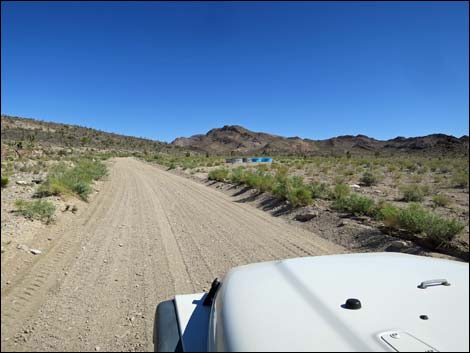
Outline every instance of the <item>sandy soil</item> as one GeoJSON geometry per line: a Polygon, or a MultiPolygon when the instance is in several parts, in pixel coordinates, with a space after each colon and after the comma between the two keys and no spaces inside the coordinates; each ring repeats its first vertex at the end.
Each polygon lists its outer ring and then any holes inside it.
{"type": "MultiPolygon", "coordinates": [[[[99,193],[86,208],[70,221],[48,226],[36,236],[53,239],[51,246],[10,279],[8,285],[2,283],[1,340],[1,351],[152,351],[154,315],[156,304],[177,294],[206,291],[215,277],[221,277],[232,267],[253,262],[301,256],[318,255],[345,252],[344,248],[297,227],[247,204],[233,202],[229,196],[188,179],[132,159],[117,159],[99,193]]],[[[16,257],[2,257],[2,270],[17,266],[16,257]]]]}

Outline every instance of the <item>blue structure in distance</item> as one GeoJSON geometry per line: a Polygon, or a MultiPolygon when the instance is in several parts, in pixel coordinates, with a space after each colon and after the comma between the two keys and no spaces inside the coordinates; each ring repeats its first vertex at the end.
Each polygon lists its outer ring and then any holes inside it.
{"type": "Polygon", "coordinates": [[[251,158],[246,158],[240,159],[242,158],[237,158],[227,159],[226,162],[229,163],[243,163],[241,162],[250,163],[270,163],[274,160],[270,157],[255,157],[251,158]]]}

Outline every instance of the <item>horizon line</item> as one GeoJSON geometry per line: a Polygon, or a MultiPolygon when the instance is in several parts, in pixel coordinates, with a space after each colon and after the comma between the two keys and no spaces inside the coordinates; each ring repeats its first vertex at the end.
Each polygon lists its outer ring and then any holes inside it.
{"type": "Polygon", "coordinates": [[[468,132],[460,136],[438,132],[423,135],[409,136],[398,135],[388,139],[379,139],[363,134],[344,134],[322,139],[316,139],[308,137],[292,136],[285,136],[267,132],[251,130],[241,125],[235,124],[228,125],[226,124],[220,127],[215,127],[210,129],[204,133],[198,133],[187,136],[179,136],[172,139],[172,141],[161,140],[148,137],[138,136],[112,131],[99,129],[99,128],[75,124],[71,124],[62,122],[58,122],[50,120],[46,120],[35,118],[12,115],[2,112],[0,115],[11,118],[26,119],[42,122],[49,123],[73,126],[83,128],[91,129],[107,133],[119,135],[126,137],[130,137],[148,140],[156,142],[171,144],[177,139],[185,138],[187,139],[199,135],[207,135],[208,132],[215,129],[221,129],[225,127],[240,127],[254,133],[260,133],[267,134],[288,139],[297,138],[304,140],[319,141],[323,141],[341,137],[357,137],[362,136],[384,142],[399,138],[417,138],[438,135],[445,135],[459,139],[470,136],[468,132]]]}

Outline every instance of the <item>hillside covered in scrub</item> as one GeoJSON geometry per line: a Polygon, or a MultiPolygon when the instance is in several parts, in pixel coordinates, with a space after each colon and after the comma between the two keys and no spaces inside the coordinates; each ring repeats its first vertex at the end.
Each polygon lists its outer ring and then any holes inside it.
{"type": "Polygon", "coordinates": [[[58,146],[71,148],[90,147],[88,148],[115,150],[122,151],[131,151],[146,152],[150,153],[176,151],[180,149],[163,142],[147,139],[106,132],[90,128],[73,125],[41,121],[39,120],[1,115],[1,138],[4,143],[8,142],[13,143],[40,143],[41,145],[58,146]]]}

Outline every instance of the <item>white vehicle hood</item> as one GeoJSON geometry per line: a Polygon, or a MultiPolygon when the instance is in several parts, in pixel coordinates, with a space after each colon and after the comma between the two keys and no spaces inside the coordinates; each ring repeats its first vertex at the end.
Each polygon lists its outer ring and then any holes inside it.
{"type": "Polygon", "coordinates": [[[469,351],[469,265],[465,263],[403,254],[371,253],[312,257],[263,263],[239,267],[228,273],[214,303],[208,336],[208,349],[212,351],[433,351],[469,351]],[[450,286],[437,285],[423,289],[417,288],[421,282],[440,278],[448,280],[450,286]],[[359,299],[363,308],[358,310],[350,310],[342,307],[349,298],[359,299]]]}

